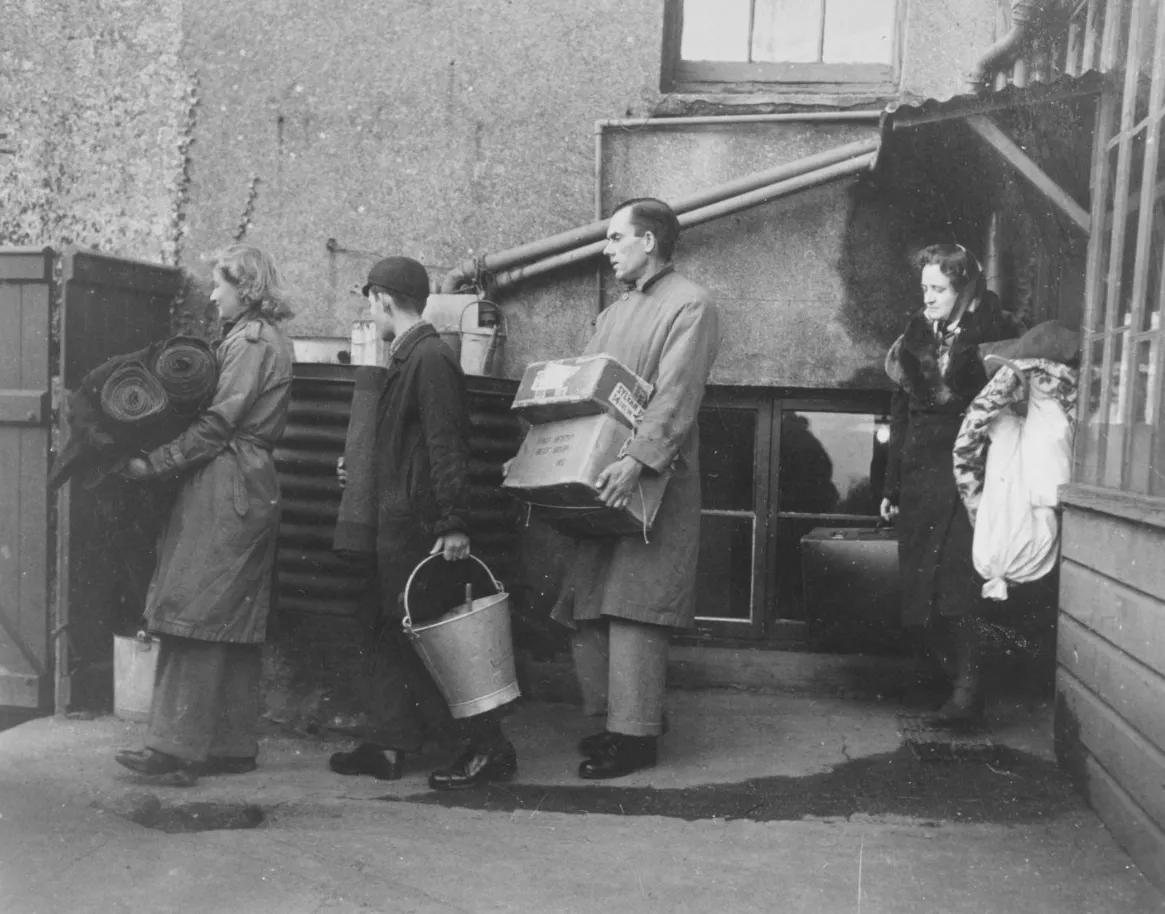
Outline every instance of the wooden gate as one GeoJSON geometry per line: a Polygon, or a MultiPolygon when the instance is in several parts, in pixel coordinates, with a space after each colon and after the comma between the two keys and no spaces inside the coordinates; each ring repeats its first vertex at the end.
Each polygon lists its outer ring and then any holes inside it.
{"type": "Polygon", "coordinates": [[[50,677],[48,570],[49,536],[46,486],[51,405],[50,386],[50,304],[52,297],[53,251],[46,249],[0,249],[0,707],[39,709],[49,704],[50,677]]]}
{"type": "MultiPolygon", "coordinates": [[[[140,617],[153,566],[156,535],[164,513],[163,496],[156,487],[111,480],[92,492],[75,480],[66,483],[58,497],[59,534],[58,549],[57,629],[64,633],[57,643],[56,707],[59,713],[70,707],[107,708],[112,686],[112,635],[130,633],[140,617]]],[[[73,249],[64,257],[61,332],[61,377],[65,390],[74,390],[86,373],[110,357],[139,349],[170,335],[171,306],[183,287],[180,269],[73,249]]]]}

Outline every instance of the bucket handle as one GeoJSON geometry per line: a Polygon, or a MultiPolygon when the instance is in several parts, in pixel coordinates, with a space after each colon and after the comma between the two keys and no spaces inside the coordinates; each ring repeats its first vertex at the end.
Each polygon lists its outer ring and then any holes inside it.
{"type": "MultiPolygon", "coordinates": [[[[406,633],[413,633],[408,596],[415,578],[420,569],[429,562],[444,557],[439,553],[424,558],[413,570],[408,579],[403,593],[404,615],[402,627],[406,633]]],[[[486,572],[495,588],[497,593],[505,593],[504,588],[486,564],[476,556],[471,554],[467,557],[478,563],[486,572]]]]}
{"type": "Polygon", "coordinates": [[[489,300],[479,297],[470,302],[463,307],[458,324],[458,329],[459,333],[465,331],[464,322],[464,318],[467,311],[471,308],[483,302],[491,305],[495,308],[499,318],[499,323],[495,331],[494,335],[504,337],[508,336],[508,329],[506,315],[499,305],[489,300]]]}

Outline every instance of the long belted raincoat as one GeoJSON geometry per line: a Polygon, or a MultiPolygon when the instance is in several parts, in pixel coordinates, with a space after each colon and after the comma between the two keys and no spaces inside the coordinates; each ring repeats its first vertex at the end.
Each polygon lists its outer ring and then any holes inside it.
{"type": "Polygon", "coordinates": [[[183,483],[159,542],[157,566],[148,593],[145,611],[149,631],[215,642],[254,643],[265,640],[280,509],[278,482],[271,450],[284,429],[291,392],[293,350],[285,333],[263,319],[252,319],[232,327],[216,351],[219,374],[213,401],[181,436],[146,455],[152,472],[159,476],[183,476],[183,483]]]}
{"type": "Polygon", "coordinates": [[[696,421],[720,338],[717,309],[707,290],[667,268],[647,282],[642,291],[628,291],[599,317],[595,333],[585,354],[609,354],[653,385],[656,390],[626,450],[651,472],[673,467],[651,534],[578,541],[567,577],[552,616],[564,624],[610,616],[663,626],[691,627],[695,614],[694,592],[701,520],[698,428],[696,421]]]}

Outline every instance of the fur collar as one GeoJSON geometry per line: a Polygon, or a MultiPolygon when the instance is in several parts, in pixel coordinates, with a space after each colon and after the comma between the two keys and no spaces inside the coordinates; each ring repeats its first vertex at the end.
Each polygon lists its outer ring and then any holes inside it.
{"type": "Polygon", "coordinates": [[[1016,337],[1022,329],[1018,321],[1003,309],[994,295],[988,291],[973,310],[968,309],[953,330],[948,329],[940,339],[923,313],[914,315],[887,354],[885,366],[887,375],[915,399],[926,405],[945,405],[953,401],[973,398],[988,379],[976,347],[980,342],[1016,337]]]}

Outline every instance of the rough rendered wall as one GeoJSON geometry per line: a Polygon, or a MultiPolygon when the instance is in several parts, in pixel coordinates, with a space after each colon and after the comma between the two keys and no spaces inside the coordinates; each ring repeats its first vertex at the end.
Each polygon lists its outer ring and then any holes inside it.
{"type": "MultiPolygon", "coordinates": [[[[290,18],[279,0],[205,0],[185,5],[183,62],[200,75],[183,264],[190,266],[238,234],[275,252],[300,300],[294,335],[344,337],[364,303],[351,294],[377,253],[402,252],[420,259],[437,278],[467,256],[498,251],[595,219],[594,120],[651,114],[668,101],[659,91],[663,1],[570,3],[539,0],[300,0],[290,18]]],[[[829,297],[837,294],[836,268],[830,263],[847,211],[845,196],[835,189],[703,228],[688,247],[704,263],[737,261],[739,281],[755,291],[789,284],[794,270],[802,287],[829,297]],[[736,243],[767,220],[781,223],[770,257],[736,243]]],[[[850,378],[868,358],[867,341],[849,339],[822,312],[786,308],[784,324],[759,310],[744,315],[747,344],[729,348],[717,380],[745,383],[832,384],[850,378]],[[754,354],[772,349],[764,334],[797,323],[788,345],[807,357],[804,370],[779,375],[765,359],[753,374],[754,354]]],[[[994,34],[994,0],[904,2],[903,89],[910,94],[949,96],[994,34]]],[[[598,299],[597,263],[526,285],[505,297],[510,330],[504,372],[515,377],[530,360],[573,353],[586,338],[598,299]]],[[[681,152],[657,163],[683,177],[684,189],[705,186],[726,170],[705,156],[685,160],[681,152]]],[[[719,149],[742,168],[759,156],[727,134],[719,149]]],[[[802,126],[803,141],[784,145],[820,148],[822,131],[802,126]]],[[[618,190],[636,194],[649,188],[628,181],[618,190]]],[[[848,102],[876,110],[884,99],[848,102]]]]}
{"type": "MultiPolygon", "coordinates": [[[[290,20],[282,0],[207,0],[186,6],[184,58],[201,76],[201,97],[192,152],[189,259],[208,252],[245,227],[247,239],[272,249],[300,297],[296,335],[344,336],[363,303],[351,295],[377,252],[401,252],[420,259],[436,277],[458,260],[572,227],[593,215],[593,121],[600,117],[642,110],[658,81],[659,4],[597,0],[585,4],[484,0],[300,0],[290,20]],[[334,237],[344,250],[332,254],[324,245],[334,237]]],[[[539,333],[562,335],[572,345],[580,332],[569,295],[556,300],[554,326],[532,319],[539,333]]]]}
{"type": "Polygon", "coordinates": [[[72,243],[138,259],[176,263],[185,150],[184,130],[192,92],[191,78],[179,68],[181,0],[0,0],[0,134],[0,196],[0,244],[63,247],[72,243]]]}

